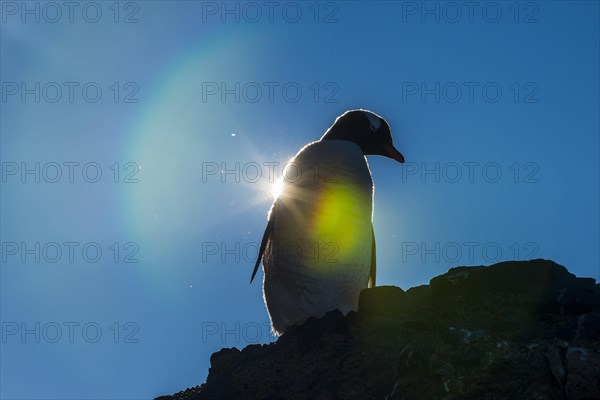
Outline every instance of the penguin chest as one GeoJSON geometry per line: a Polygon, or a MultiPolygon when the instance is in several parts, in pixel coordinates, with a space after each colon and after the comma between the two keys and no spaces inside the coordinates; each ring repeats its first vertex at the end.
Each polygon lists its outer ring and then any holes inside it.
{"type": "Polygon", "coordinates": [[[351,162],[339,163],[339,167],[330,175],[315,179],[314,164],[306,162],[302,172],[308,176],[296,182],[287,184],[273,211],[274,229],[270,242],[270,253],[266,257],[273,257],[273,264],[277,266],[277,270],[286,270],[287,275],[317,276],[325,281],[330,273],[337,280],[356,274],[363,275],[364,270],[369,271],[370,267],[372,240],[372,210],[373,188],[371,177],[363,156],[359,157],[351,162]]]}
{"type": "Polygon", "coordinates": [[[372,204],[371,185],[333,184],[329,183],[310,190],[311,198],[307,200],[293,199],[284,199],[281,203],[281,208],[275,227],[273,244],[280,252],[282,265],[286,264],[286,256],[290,268],[297,269],[299,273],[310,274],[322,274],[328,271],[350,273],[352,269],[364,267],[370,256],[372,235],[371,228],[372,204]]]}
{"type": "Polygon", "coordinates": [[[287,182],[281,196],[274,205],[271,214],[273,221],[273,231],[264,253],[264,296],[275,327],[291,323],[301,323],[309,316],[319,317],[336,308],[345,313],[357,307],[360,291],[367,287],[371,265],[372,238],[372,210],[373,188],[371,176],[364,158],[360,152],[353,153],[344,148],[343,159],[332,156],[327,160],[337,163],[338,169],[326,179],[316,180],[312,168],[320,167],[306,160],[302,165],[303,178],[293,182],[287,182]]]}

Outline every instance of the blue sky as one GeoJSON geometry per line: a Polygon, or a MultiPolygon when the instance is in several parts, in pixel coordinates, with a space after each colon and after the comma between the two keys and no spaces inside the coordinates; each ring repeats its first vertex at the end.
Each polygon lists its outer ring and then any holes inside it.
{"type": "Polygon", "coordinates": [[[376,185],[374,224],[378,247],[378,284],[411,288],[457,265],[481,265],[509,259],[550,258],[568,267],[575,275],[599,279],[599,2],[481,2],[473,9],[468,2],[365,2],[279,3],[271,10],[268,2],[234,3],[182,1],[84,2],[75,7],[4,1],[0,29],[1,119],[1,310],[0,397],[8,399],[146,399],[203,383],[208,370],[210,354],[223,348],[271,341],[259,280],[247,285],[272,198],[269,171],[280,177],[284,163],[305,144],[318,139],[339,113],[352,108],[368,108],[387,119],[406,165],[378,157],[368,159],[376,185]]]}

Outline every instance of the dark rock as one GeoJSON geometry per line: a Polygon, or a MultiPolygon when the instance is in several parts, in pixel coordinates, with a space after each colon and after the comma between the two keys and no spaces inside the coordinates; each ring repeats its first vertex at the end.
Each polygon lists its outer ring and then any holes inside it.
{"type": "Polygon", "coordinates": [[[236,360],[237,360],[240,352],[237,348],[224,348],[218,352],[211,355],[211,368],[209,378],[214,379],[218,379],[221,375],[225,374],[232,369],[236,360]]]}
{"type": "Polygon", "coordinates": [[[412,303],[428,303],[430,299],[431,295],[431,287],[428,285],[422,285],[412,288],[408,289],[406,293],[412,303]]]}
{"type": "Polygon", "coordinates": [[[363,290],[360,295],[359,302],[359,314],[397,314],[407,303],[407,295],[403,290],[395,286],[380,286],[367,290],[363,290]]]}
{"type": "Polygon", "coordinates": [[[577,278],[564,267],[551,261],[538,259],[525,262],[503,262],[487,267],[459,267],[450,269],[446,274],[433,278],[430,282],[432,298],[436,300],[442,300],[447,297],[462,296],[474,301],[493,295],[517,296],[524,305],[535,305],[540,311],[547,312],[558,311],[562,314],[580,314],[591,310],[600,307],[600,293],[594,279],[588,278],[577,278]]]}
{"type": "Polygon", "coordinates": [[[328,313],[321,319],[311,318],[302,325],[291,327],[275,344],[249,346],[242,350],[224,349],[212,355],[207,383],[170,396],[162,396],[161,400],[246,399],[290,400],[295,399],[461,399],[600,399],[600,289],[593,279],[575,277],[562,266],[546,259],[519,262],[505,262],[486,267],[457,267],[431,280],[431,284],[410,289],[406,292],[397,287],[385,286],[365,290],[360,294],[359,311],[344,316],[337,310],[328,313]]]}

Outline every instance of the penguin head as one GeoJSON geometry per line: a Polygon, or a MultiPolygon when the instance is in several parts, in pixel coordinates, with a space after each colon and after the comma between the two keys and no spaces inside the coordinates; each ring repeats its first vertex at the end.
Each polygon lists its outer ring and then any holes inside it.
{"type": "Polygon", "coordinates": [[[353,142],[359,146],[362,150],[364,155],[378,155],[391,158],[401,163],[405,161],[403,155],[393,146],[393,142],[389,126],[385,119],[374,113],[367,110],[357,109],[359,110],[350,110],[339,116],[334,123],[323,136],[320,140],[345,140],[353,142]]]}

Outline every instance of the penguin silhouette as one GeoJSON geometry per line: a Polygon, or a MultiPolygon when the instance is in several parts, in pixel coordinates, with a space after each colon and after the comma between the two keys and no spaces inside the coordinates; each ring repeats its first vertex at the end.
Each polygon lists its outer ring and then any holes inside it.
{"type": "Polygon", "coordinates": [[[254,279],[261,261],[263,261],[263,296],[275,334],[282,335],[290,326],[302,324],[308,317],[323,317],[326,312],[337,309],[344,314],[357,309],[360,292],[365,288],[376,286],[376,247],[372,222],[374,190],[373,180],[365,156],[376,155],[389,157],[403,164],[405,158],[394,146],[388,123],[380,116],[367,110],[348,110],[341,115],[319,140],[304,146],[286,166],[281,183],[281,191],[269,211],[268,220],[250,282],[254,279]]]}

